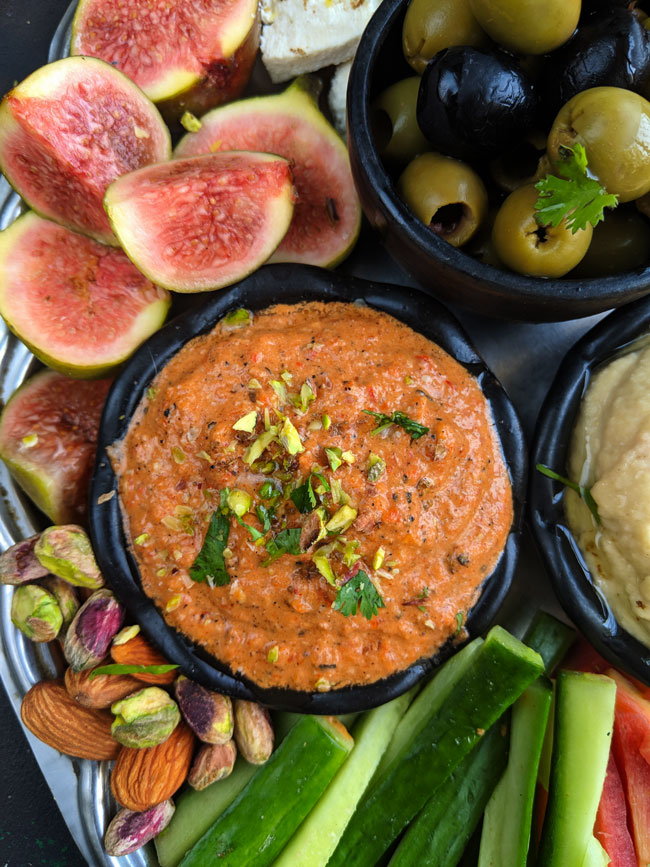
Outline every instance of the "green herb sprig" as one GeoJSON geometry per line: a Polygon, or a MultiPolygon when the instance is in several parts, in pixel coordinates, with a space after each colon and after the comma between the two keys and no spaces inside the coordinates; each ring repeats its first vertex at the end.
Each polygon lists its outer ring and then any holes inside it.
{"type": "Polygon", "coordinates": [[[206,582],[211,586],[223,586],[230,583],[230,577],[223,554],[228,545],[228,541],[230,529],[230,517],[219,512],[213,512],[212,517],[201,549],[189,570],[189,575],[192,580],[199,583],[206,582]]]}
{"type": "Polygon", "coordinates": [[[572,481],[565,477],[560,475],[545,465],[538,463],[536,466],[536,470],[549,478],[559,482],[577,493],[581,498],[589,509],[597,525],[601,523],[597,505],[589,489],[572,481]]]}
{"type": "Polygon", "coordinates": [[[269,555],[262,565],[267,566],[276,559],[285,554],[299,555],[303,553],[300,549],[299,543],[301,532],[301,528],[295,528],[282,530],[268,541],[265,548],[269,555]]]}
{"type": "Polygon", "coordinates": [[[389,415],[366,410],[361,411],[372,416],[377,420],[378,424],[371,433],[375,435],[385,430],[394,424],[404,429],[410,435],[412,440],[416,440],[423,436],[429,432],[429,428],[415,421],[401,411],[395,411],[389,415]]]}
{"type": "Polygon", "coordinates": [[[317,505],[316,495],[313,489],[312,478],[316,477],[320,482],[326,492],[330,492],[330,486],[325,477],[320,472],[311,472],[306,482],[296,488],[291,492],[290,497],[297,509],[303,514],[307,514],[313,511],[317,505]]]}
{"type": "Polygon", "coordinates": [[[382,597],[365,571],[360,570],[339,589],[333,605],[334,610],[338,610],[345,616],[353,616],[360,612],[363,617],[369,620],[378,613],[378,609],[386,607],[382,597]]]}
{"type": "Polygon", "coordinates": [[[136,674],[144,673],[158,675],[167,673],[178,668],[178,664],[155,664],[151,665],[139,664],[119,664],[118,663],[101,666],[90,672],[89,679],[92,680],[99,675],[113,675],[136,674]]]}
{"type": "Polygon", "coordinates": [[[536,219],[540,226],[550,225],[556,228],[564,219],[573,234],[589,225],[596,226],[604,217],[604,209],[617,207],[618,197],[610,193],[595,179],[588,176],[587,169],[588,163],[585,148],[577,142],[572,148],[561,148],[562,159],[554,165],[559,175],[547,175],[534,186],[540,194],[535,204],[536,219]]]}

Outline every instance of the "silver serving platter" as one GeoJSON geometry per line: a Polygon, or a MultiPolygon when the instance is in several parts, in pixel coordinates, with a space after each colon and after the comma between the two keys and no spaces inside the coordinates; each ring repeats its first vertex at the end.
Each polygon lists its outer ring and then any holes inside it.
{"type": "MultiPolygon", "coordinates": [[[[480,354],[505,386],[520,415],[530,441],[539,408],[560,361],[570,346],[603,315],[552,324],[535,325],[488,320],[460,310],[454,310],[473,340],[480,354]]],[[[37,762],[76,844],[91,867],[155,867],[158,863],[153,844],[120,859],[104,854],[102,842],[104,830],[117,808],[109,788],[110,763],[69,758],[42,743],[23,727],[37,762]]],[[[47,677],[61,676],[65,668],[56,643],[41,645],[30,642],[10,622],[11,587],[0,587],[0,677],[18,718],[22,698],[33,684],[47,677]]],[[[514,587],[500,617],[516,632],[518,623],[522,630],[535,608],[542,607],[562,617],[532,542],[527,534],[524,539],[514,587]]],[[[0,461],[0,551],[42,528],[41,520],[0,461]]],[[[22,343],[0,323],[0,397],[4,403],[14,391],[40,365],[22,343]]],[[[374,239],[364,237],[344,268],[359,277],[416,286],[396,265],[374,239]]],[[[20,199],[0,175],[0,230],[5,228],[25,210],[20,199]]],[[[74,0],[62,19],[51,43],[49,61],[67,56],[71,22],[77,4],[74,0]]]]}

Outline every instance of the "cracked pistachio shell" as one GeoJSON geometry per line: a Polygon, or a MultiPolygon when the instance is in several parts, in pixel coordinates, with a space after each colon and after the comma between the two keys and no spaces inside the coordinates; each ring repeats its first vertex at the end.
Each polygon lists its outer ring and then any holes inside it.
{"type": "Polygon", "coordinates": [[[166,800],[143,812],[135,812],[124,808],[119,811],[110,823],[106,831],[104,839],[104,848],[109,856],[118,857],[130,854],[143,846],[161,832],[169,823],[174,813],[175,807],[171,800],[166,800]]]}
{"type": "Polygon", "coordinates": [[[57,602],[61,611],[63,619],[63,628],[66,629],[74,618],[80,606],[78,595],[74,586],[55,576],[49,575],[40,584],[53,595],[57,602]]]}
{"type": "Polygon", "coordinates": [[[157,687],[147,687],[113,704],[110,709],[115,716],[111,729],[111,734],[119,743],[132,748],[146,748],[155,746],[165,741],[180,722],[181,717],[178,705],[165,691],[157,687]]]}
{"type": "Polygon", "coordinates": [[[16,588],[13,595],[11,607],[11,619],[15,626],[19,629],[31,640],[37,642],[47,642],[55,639],[63,623],[63,619],[61,611],[54,596],[45,589],[35,584],[26,584],[16,588]]]}
{"type": "Polygon", "coordinates": [[[229,776],[232,771],[237,755],[237,751],[234,740],[231,740],[224,744],[202,744],[194,760],[187,779],[188,784],[198,792],[217,781],[224,779],[229,776]]]}
{"type": "Polygon", "coordinates": [[[230,698],[212,691],[182,675],[175,682],[175,695],[184,717],[199,739],[208,744],[224,744],[232,738],[234,723],[232,702],[230,698]]]}
{"type": "Polygon", "coordinates": [[[74,585],[94,589],[103,587],[104,581],[98,566],[87,534],[79,525],[71,525],[51,526],[43,532],[35,545],[34,552],[42,566],[55,575],[74,585]]]}
{"type": "Polygon", "coordinates": [[[35,545],[41,534],[38,534],[19,542],[5,550],[0,556],[0,584],[18,585],[38,580],[48,575],[48,570],[37,560],[34,550],[35,545]]]}
{"type": "Polygon", "coordinates": [[[237,699],[235,703],[235,728],[234,735],[238,749],[246,761],[256,765],[265,763],[272,753],[274,742],[274,733],[269,713],[267,709],[256,703],[237,699]]]}
{"type": "Polygon", "coordinates": [[[69,665],[76,671],[92,668],[102,661],[108,652],[112,640],[122,626],[125,614],[124,609],[109,590],[104,589],[94,592],[77,612],[67,631],[64,646],[64,655],[69,665]]]}

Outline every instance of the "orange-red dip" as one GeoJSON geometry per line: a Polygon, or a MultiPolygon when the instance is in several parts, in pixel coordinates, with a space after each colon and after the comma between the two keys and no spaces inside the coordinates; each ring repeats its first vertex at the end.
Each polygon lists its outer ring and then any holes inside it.
{"type": "MultiPolygon", "coordinates": [[[[170,623],[236,671],[263,685],[313,691],[375,681],[435,652],[460,626],[501,554],[512,522],[511,489],[488,405],[475,379],[443,350],[392,317],[363,306],[339,303],[307,303],[295,306],[278,305],[256,314],[250,324],[235,328],[220,324],[208,335],[194,339],[172,359],[154,381],[115,457],[121,501],[145,589],[170,623]],[[353,569],[364,568],[386,604],[369,621],[359,614],[346,616],[332,607],[341,583],[350,573],[339,551],[329,557],[338,582],[332,587],[313,565],[313,549],[299,555],[286,554],[264,567],[266,541],[284,527],[300,528],[310,516],[300,513],[289,499],[279,500],[276,520],[260,546],[254,544],[249,531],[231,519],[226,563],[231,583],[216,587],[190,580],[189,571],[202,546],[212,514],[219,506],[219,492],[226,488],[248,492],[254,503],[242,520],[259,531],[264,529],[255,512],[263,482],[274,477],[284,489],[304,481],[315,464],[329,482],[338,481],[358,517],[342,535],[350,551],[362,555],[353,569]],[[264,430],[265,409],[272,425],[285,415],[298,431],[304,451],[292,456],[277,442],[251,467],[242,461],[246,449],[264,430]],[[374,436],[377,420],[362,410],[390,414],[397,409],[430,430],[415,440],[397,424],[374,436]],[[277,395],[269,382],[284,383],[288,395],[297,395],[306,381],[316,394],[304,413],[277,395]],[[324,447],[337,447],[354,459],[331,471],[324,447]],[[368,480],[369,455],[383,458],[387,469],[375,483],[368,480]],[[255,432],[235,432],[232,425],[255,409],[258,414],[255,432]],[[379,548],[386,552],[380,567],[372,569],[379,548]]],[[[321,498],[329,516],[340,507],[326,491],[321,498]]]]}

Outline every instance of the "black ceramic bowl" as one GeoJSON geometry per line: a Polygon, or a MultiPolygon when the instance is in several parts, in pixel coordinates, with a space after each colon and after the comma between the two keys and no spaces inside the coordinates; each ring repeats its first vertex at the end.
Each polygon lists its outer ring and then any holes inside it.
{"type": "Polygon", "coordinates": [[[403,58],[401,36],[408,0],[384,0],[366,28],[357,51],[350,75],[347,98],[348,112],[348,141],[352,171],[365,214],[391,254],[427,291],[443,301],[457,303],[484,315],[529,321],[552,321],[583,317],[619,306],[644,296],[650,289],[650,266],[632,272],[595,279],[547,279],[526,277],[485,264],[440,239],[415,217],[401,199],[376,149],[371,126],[370,104],[387,86],[415,73],[403,58]]]}
{"type": "MultiPolygon", "coordinates": [[[[650,685],[650,649],[618,625],[605,597],[593,583],[588,569],[576,542],[567,526],[563,500],[563,486],[532,469],[529,493],[531,523],[535,538],[546,565],[557,596],[565,611],[594,647],[609,661],[650,685]]],[[[562,363],[540,412],[531,465],[542,464],[565,476],[568,450],[580,403],[592,376],[599,366],[619,353],[644,334],[650,332],[650,298],[640,300],[608,316],[585,335],[568,353],[562,363]]]]}
{"type": "Polygon", "coordinates": [[[450,641],[432,658],[423,659],[406,669],[373,684],[347,687],[324,693],[308,693],[283,689],[264,689],[232,672],[167,624],[141,588],[137,567],[128,550],[117,495],[105,500],[105,495],[117,490],[117,482],[107,455],[107,448],[125,435],[132,416],[145,391],[162,366],[190,339],[211,329],[226,312],[243,306],[256,311],[279,301],[294,303],[305,300],[348,301],[363,299],[369,305],[390,314],[437,343],[477,378],[491,407],[511,477],[514,497],[514,522],[503,553],[493,572],[486,581],[481,597],[467,618],[467,630],[472,637],[488,629],[511,584],[518,552],[526,474],[526,449],[518,418],[504,390],[477,355],[458,323],[436,302],[416,290],[359,280],[311,267],[278,265],[265,267],[232,288],[210,295],[200,307],[175,319],[146,342],[129,361],[110,391],[102,418],[94,475],[91,488],[90,525],[93,545],[101,568],[130,614],[150,640],[188,676],[218,691],[282,709],[313,713],[346,713],[370,708],[402,694],[459,647],[450,641]]]}

